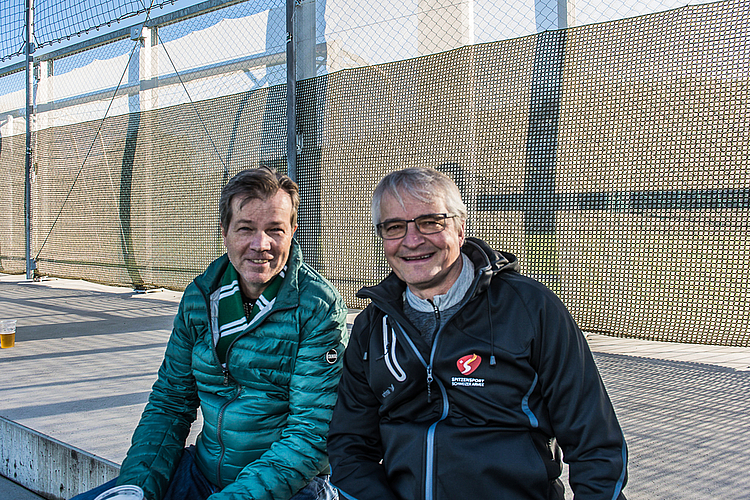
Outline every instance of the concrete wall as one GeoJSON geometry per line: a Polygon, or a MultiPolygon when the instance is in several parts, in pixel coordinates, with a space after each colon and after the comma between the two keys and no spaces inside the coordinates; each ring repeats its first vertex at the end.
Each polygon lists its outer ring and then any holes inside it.
{"type": "Polygon", "coordinates": [[[119,465],[91,454],[4,418],[0,417],[0,475],[8,478],[47,499],[67,499],[81,492],[86,491],[119,475],[119,465]]]}

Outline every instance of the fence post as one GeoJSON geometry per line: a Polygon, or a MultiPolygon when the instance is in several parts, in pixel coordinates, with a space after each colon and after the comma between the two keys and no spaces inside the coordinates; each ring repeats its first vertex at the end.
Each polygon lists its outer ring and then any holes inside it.
{"type": "Polygon", "coordinates": [[[287,132],[287,174],[292,180],[297,181],[297,148],[296,125],[296,54],[294,26],[295,22],[295,14],[296,0],[286,0],[286,63],[287,69],[286,92],[287,132]]]}
{"type": "Polygon", "coordinates": [[[316,0],[300,0],[298,4],[295,16],[295,34],[296,40],[295,44],[296,72],[296,80],[302,80],[315,77],[317,73],[316,64],[316,0]]]}
{"type": "MultiPolygon", "coordinates": [[[[53,127],[55,124],[53,119],[54,115],[49,109],[45,110],[45,106],[54,101],[54,59],[39,59],[36,61],[35,88],[34,101],[36,104],[36,111],[34,117],[35,128],[37,132],[53,127]]],[[[39,152],[37,147],[37,157],[39,152]]]]}
{"type": "Polygon", "coordinates": [[[317,78],[316,30],[317,32],[316,6],[317,0],[297,0],[294,28],[295,37],[296,121],[296,145],[297,163],[296,176],[304,202],[300,208],[298,221],[301,229],[299,238],[305,261],[319,271],[324,271],[321,255],[321,204],[323,184],[321,180],[322,171],[321,150],[319,139],[319,128],[320,122],[319,107],[325,99],[327,77],[317,78]]]}
{"type": "Polygon", "coordinates": [[[32,139],[33,97],[33,59],[34,47],[32,43],[33,35],[33,0],[25,0],[25,7],[26,35],[25,43],[26,65],[26,140],[25,163],[25,244],[26,270],[26,278],[30,280],[34,278],[35,263],[31,256],[31,174],[33,158],[32,139]]]}
{"type": "Polygon", "coordinates": [[[135,289],[143,289],[145,285],[140,272],[132,236],[132,187],[136,152],[141,124],[141,87],[144,76],[150,74],[150,69],[151,34],[149,29],[141,25],[131,28],[130,38],[136,45],[135,50],[129,62],[128,73],[128,102],[129,108],[128,123],[122,162],[120,184],[119,211],[121,230],[121,244],[124,262],[130,279],[135,289]]]}

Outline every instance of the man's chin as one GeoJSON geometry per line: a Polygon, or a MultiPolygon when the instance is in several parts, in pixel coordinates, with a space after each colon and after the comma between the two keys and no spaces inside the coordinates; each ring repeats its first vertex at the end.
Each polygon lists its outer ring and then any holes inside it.
{"type": "Polygon", "coordinates": [[[430,274],[405,273],[401,278],[406,284],[412,288],[420,289],[432,287],[435,280],[435,276],[430,274]]]}
{"type": "Polygon", "coordinates": [[[262,266],[245,266],[243,270],[239,273],[244,283],[253,286],[261,286],[268,283],[274,276],[271,269],[267,266],[263,269],[259,268],[262,266]]]}
{"type": "Polygon", "coordinates": [[[245,283],[252,286],[261,286],[267,283],[273,277],[270,272],[246,272],[242,274],[242,278],[245,283]]]}

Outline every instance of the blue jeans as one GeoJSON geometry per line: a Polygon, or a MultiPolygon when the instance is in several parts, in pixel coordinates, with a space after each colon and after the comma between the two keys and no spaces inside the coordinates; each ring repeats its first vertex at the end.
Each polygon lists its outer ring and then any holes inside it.
{"type": "MultiPolygon", "coordinates": [[[[183,455],[173,476],[163,500],[205,500],[212,494],[218,491],[218,487],[209,482],[199,470],[194,460],[195,450],[192,445],[183,451],[183,455]]],[[[306,486],[289,500],[338,500],[338,494],[329,481],[328,475],[316,477],[306,486]]],[[[75,496],[70,500],[93,500],[102,493],[115,486],[118,479],[114,479],[93,489],[75,496]]]]}

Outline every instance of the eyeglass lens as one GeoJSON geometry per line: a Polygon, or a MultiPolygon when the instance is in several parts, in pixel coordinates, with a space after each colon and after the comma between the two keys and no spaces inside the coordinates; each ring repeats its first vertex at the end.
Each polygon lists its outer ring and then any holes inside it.
{"type": "Polygon", "coordinates": [[[448,214],[427,214],[411,220],[394,220],[388,221],[379,225],[380,235],[385,239],[396,239],[405,236],[407,231],[407,226],[409,222],[414,222],[417,229],[421,234],[434,234],[445,230],[445,221],[448,214]]]}

